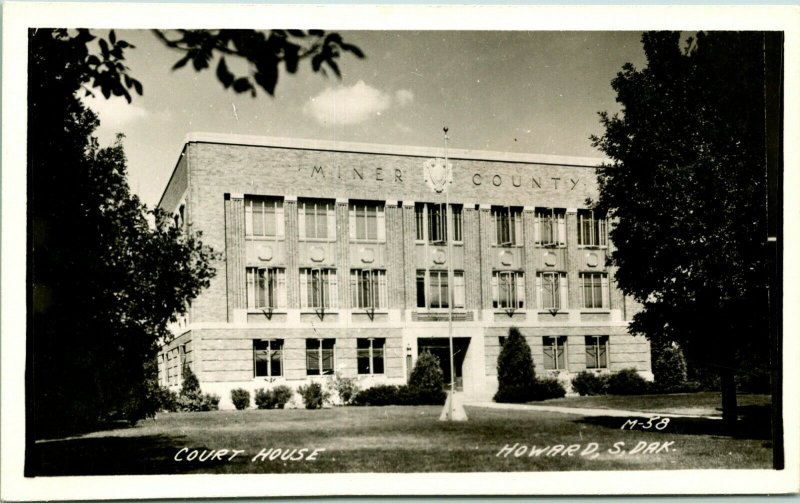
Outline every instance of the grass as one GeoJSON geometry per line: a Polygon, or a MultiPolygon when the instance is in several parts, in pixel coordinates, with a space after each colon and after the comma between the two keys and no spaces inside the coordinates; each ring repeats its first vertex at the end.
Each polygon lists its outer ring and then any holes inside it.
{"type": "Polygon", "coordinates": [[[469,422],[449,423],[438,421],[441,407],[354,407],[317,410],[256,410],[161,414],[134,427],[100,431],[72,438],[38,442],[32,454],[38,475],[227,473],[432,472],[669,469],[740,468],[770,468],[771,458],[768,426],[737,437],[720,434],[720,421],[674,418],[663,431],[622,430],[623,417],[596,417],[536,411],[515,411],[467,407],[469,422]],[[252,460],[261,449],[324,449],[311,461],[252,460]],[[175,461],[176,454],[183,448],[200,451],[241,449],[245,452],[229,460],[230,453],[215,461],[175,461]],[[593,442],[599,445],[596,455],[564,454],[527,456],[531,446],[579,445],[582,452],[593,442]],[[628,451],[641,442],[663,448],[659,454],[632,454],[628,451]],[[497,455],[506,445],[526,448],[525,456],[497,455]],[[612,446],[621,441],[618,453],[612,446]]]}
{"type": "MultiPolygon", "coordinates": [[[[638,395],[632,396],[610,395],[588,396],[573,396],[536,402],[534,404],[581,408],[618,409],[656,413],[695,414],[721,417],[721,394],[717,392],[700,392],[697,393],[638,395]]],[[[770,395],[756,394],[737,394],[738,404],[743,411],[756,407],[768,407],[771,403],[770,395]]]]}

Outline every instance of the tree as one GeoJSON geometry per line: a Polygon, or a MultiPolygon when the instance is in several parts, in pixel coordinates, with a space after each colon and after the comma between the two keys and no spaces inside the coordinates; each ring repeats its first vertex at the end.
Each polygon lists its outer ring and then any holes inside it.
{"type": "MultiPolygon", "coordinates": [[[[120,96],[131,102],[133,93],[142,94],[143,88],[125,65],[125,51],[135,48],[110,30],[106,39],[95,37],[89,30],[36,29],[29,31],[28,92],[28,311],[26,416],[29,448],[35,439],[89,427],[106,418],[123,417],[133,421],[151,414],[155,375],[154,363],[158,342],[171,338],[166,326],[185,313],[188,306],[215,273],[210,265],[213,251],[201,243],[199,233],[178,229],[164,211],[147,209],[128,189],[122,138],[109,148],[100,148],[93,136],[99,120],[78,98],[99,92],[105,97],[120,96]]],[[[319,31],[216,31],[176,30],[156,33],[167,45],[185,53],[176,68],[190,61],[198,72],[219,55],[216,76],[225,88],[254,94],[256,85],[273,95],[280,63],[288,73],[296,72],[299,60],[310,59],[313,71],[325,73],[325,67],[340,75],[336,61],[344,51],[363,58],[359,48],[345,43],[338,34],[319,31]],[[250,65],[250,74],[237,77],[227,69],[225,57],[245,59],[250,65]]]]}
{"type": "Polygon", "coordinates": [[[215,75],[225,88],[231,88],[238,93],[249,92],[256,97],[256,84],[270,95],[274,95],[274,90],[278,80],[279,64],[283,62],[286,73],[295,74],[301,60],[310,59],[312,70],[326,75],[326,66],[339,78],[341,74],[336,61],[343,52],[348,52],[359,58],[364,58],[363,52],[356,46],[345,42],[338,33],[327,33],[322,30],[271,30],[267,32],[252,30],[154,30],[155,35],[167,46],[183,53],[182,57],[174,64],[173,69],[181,68],[191,61],[195,70],[200,71],[209,67],[212,60],[219,54],[215,75]],[[226,57],[240,58],[249,62],[250,75],[238,76],[232,73],[227,64],[226,57]]]}
{"type": "Polygon", "coordinates": [[[681,50],[679,32],[645,33],[642,38],[648,66],[640,71],[627,63],[611,84],[623,109],[621,115],[599,114],[606,133],[591,140],[611,160],[598,168],[599,196],[596,207],[614,217],[615,224],[609,233],[615,247],[610,257],[620,289],[640,303],[643,309],[632,317],[631,332],[644,335],[656,343],[678,342],[690,363],[712,369],[720,374],[724,422],[730,426],[736,419],[735,372],[765,363],[767,346],[766,199],[764,68],[764,33],[748,32],[700,33],[681,50]]]}
{"type": "Polygon", "coordinates": [[[443,389],[444,383],[443,372],[438,357],[428,351],[424,351],[419,356],[409,377],[408,384],[409,395],[413,398],[413,403],[422,404],[438,405],[444,402],[446,395],[443,389]]]}
{"type": "Polygon", "coordinates": [[[497,360],[498,390],[494,397],[495,402],[509,402],[514,403],[531,401],[535,390],[536,380],[533,360],[530,347],[524,337],[516,327],[511,327],[508,336],[503,345],[497,360]]]}

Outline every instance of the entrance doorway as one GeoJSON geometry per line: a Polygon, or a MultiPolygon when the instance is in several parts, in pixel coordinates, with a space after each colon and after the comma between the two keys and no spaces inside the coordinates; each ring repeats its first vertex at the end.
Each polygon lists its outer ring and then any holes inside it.
{"type": "MultiPolygon", "coordinates": [[[[438,359],[443,372],[443,379],[446,386],[449,387],[450,379],[450,369],[449,342],[448,338],[418,338],[417,345],[418,351],[418,355],[426,351],[436,356],[438,359]]],[[[453,338],[453,348],[455,372],[455,387],[457,391],[463,391],[463,364],[469,345],[470,338],[453,338]]]]}

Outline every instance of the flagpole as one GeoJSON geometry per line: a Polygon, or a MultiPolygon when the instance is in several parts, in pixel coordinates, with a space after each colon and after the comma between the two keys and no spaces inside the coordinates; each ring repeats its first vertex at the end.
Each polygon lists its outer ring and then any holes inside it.
{"type": "Polygon", "coordinates": [[[448,128],[444,126],[444,159],[446,178],[445,188],[446,202],[445,210],[447,229],[447,253],[448,275],[448,328],[450,371],[450,382],[449,417],[452,422],[453,418],[453,412],[455,388],[455,377],[453,335],[453,309],[454,293],[453,256],[452,248],[453,232],[453,221],[449,195],[449,185],[451,182],[451,174],[448,163],[448,135],[448,128]]]}

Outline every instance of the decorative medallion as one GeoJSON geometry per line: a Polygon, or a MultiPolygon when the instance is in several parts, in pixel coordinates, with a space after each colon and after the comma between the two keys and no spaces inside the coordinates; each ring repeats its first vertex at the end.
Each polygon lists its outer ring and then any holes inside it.
{"type": "Polygon", "coordinates": [[[324,261],[325,257],[325,251],[322,247],[318,246],[314,246],[310,248],[310,257],[311,261],[316,262],[320,262],[324,261]]]}
{"type": "Polygon", "coordinates": [[[512,265],[514,258],[513,254],[510,251],[506,250],[500,253],[500,260],[503,266],[508,266],[512,265]]]}
{"type": "Polygon", "coordinates": [[[599,262],[599,258],[597,254],[592,252],[586,254],[586,262],[588,267],[597,267],[599,262]]]}
{"type": "Polygon", "coordinates": [[[359,251],[360,256],[360,260],[364,263],[370,263],[374,262],[375,258],[375,252],[373,248],[361,248],[359,251]]]}
{"type": "Polygon", "coordinates": [[[269,246],[259,246],[257,249],[257,253],[259,260],[266,261],[270,261],[273,257],[273,249],[269,246]]]}
{"type": "Polygon", "coordinates": [[[424,177],[427,185],[436,193],[442,193],[446,188],[448,183],[452,183],[452,164],[450,163],[445,164],[444,159],[429,159],[424,164],[424,177]]]}
{"type": "Polygon", "coordinates": [[[446,261],[446,253],[441,249],[437,249],[433,251],[432,255],[432,259],[435,264],[444,264],[446,261]]]}
{"type": "Polygon", "coordinates": [[[547,252],[543,255],[543,259],[545,266],[551,267],[555,266],[557,261],[556,256],[553,252],[547,252]]]}

